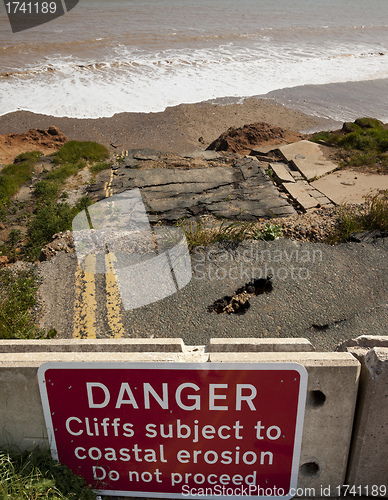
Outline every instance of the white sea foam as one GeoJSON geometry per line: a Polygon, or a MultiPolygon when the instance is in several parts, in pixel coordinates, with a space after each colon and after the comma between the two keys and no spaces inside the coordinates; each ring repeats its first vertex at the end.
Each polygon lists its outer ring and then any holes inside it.
{"type": "Polygon", "coordinates": [[[180,103],[193,103],[225,96],[248,96],[262,94],[278,89],[309,84],[321,84],[338,82],[371,80],[388,77],[388,53],[380,53],[367,46],[354,47],[338,46],[320,54],[315,47],[291,47],[286,51],[269,44],[255,48],[239,47],[226,45],[213,49],[191,50],[167,50],[152,54],[119,47],[115,48],[115,56],[102,62],[82,61],[69,57],[38,67],[30,67],[27,72],[0,78],[0,114],[20,109],[58,116],[93,118],[112,115],[123,111],[142,112],[156,112],[180,103]]]}
{"type": "Polygon", "coordinates": [[[83,0],[69,14],[35,29],[10,36],[4,31],[7,20],[0,19],[0,114],[21,109],[58,116],[83,117],[102,117],[125,111],[142,112],[155,112],[180,103],[190,103],[230,96],[237,97],[260,95],[278,89],[303,85],[380,79],[388,77],[388,27],[383,21],[388,13],[388,3],[384,0],[372,0],[367,4],[362,0],[326,0],[324,4],[311,0],[279,0],[275,3],[261,0],[203,0],[200,8],[188,0],[149,0],[142,2],[123,0],[83,0]]]}

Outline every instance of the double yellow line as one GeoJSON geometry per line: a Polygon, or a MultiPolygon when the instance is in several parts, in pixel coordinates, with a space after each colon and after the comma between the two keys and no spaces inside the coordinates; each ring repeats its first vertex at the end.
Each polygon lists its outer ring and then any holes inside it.
{"type": "MultiPolygon", "coordinates": [[[[97,304],[96,293],[96,256],[91,254],[86,257],[83,267],[77,266],[75,278],[74,328],[73,333],[73,338],[87,338],[92,339],[98,337],[96,321],[97,304]]],[[[109,332],[103,332],[108,334],[112,338],[120,338],[125,337],[125,329],[121,319],[121,297],[114,273],[114,266],[116,259],[113,253],[107,253],[105,257],[106,270],[105,279],[106,314],[109,332]]],[[[110,179],[104,186],[106,197],[110,197],[113,194],[111,185],[113,178],[113,170],[111,169],[110,179]]],[[[102,308],[103,304],[98,304],[102,308]]]]}
{"type": "MultiPolygon", "coordinates": [[[[98,305],[102,311],[104,308],[102,303],[97,304],[96,276],[96,260],[95,255],[88,255],[84,264],[84,270],[78,265],[76,270],[75,285],[74,321],[73,338],[85,338],[92,339],[98,337],[96,321],[96,314],[98,305]]],[[[125,329],[121,318],[122,302],[120,293],[114,273],[113,266],[115,262],[115,258],[113,254],[109,253],[105,255],[107,272],[105,275],[105,294],[100,293],[105,299],[106,318],[108,325],[108,332],[101,332],[105,334],[108,333],[110,338],[121,338],[125,337],[125,329]]]]}

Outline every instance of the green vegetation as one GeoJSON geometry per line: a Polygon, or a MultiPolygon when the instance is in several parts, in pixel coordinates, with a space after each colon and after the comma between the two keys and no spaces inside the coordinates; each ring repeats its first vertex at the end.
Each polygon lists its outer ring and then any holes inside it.
{"type": "Polygon", "coordinates": [[[181,220],[177,225],[184,231],[188,244],[190,250],[197,246],[203,246],[222,241],[241,241],[251,239],[269,241],[281,236],[281,226],[274,224],[274,225],[267,223],[262,229],[258,229],[258,223],[254,222],[244,222],[236,221],[231,223],[227,221],[222,221],[221,225],[213,222],[210,226],[205,224],[201,221],[195,223],[185,220],[181,220]]]}
{"type": "Polygon", "coordinates": [[[388,231],[388,191],[384,191],[372,196],[366,197],[366,202],[364,205],[355,207],[347,204],[342,205],[338,210],[338,223],[330,239],[331,242],[335,243],[347,241],[351,233],[376,229],[384,231],[388,231]]]}
{"type": "Polygon", "coordinates": [[[57,201],[64,184],[69,177],[75,175],[89,163],[91,172],[95,174],[105,169],[110,168],[111,164],[104,161],[110,156],[107,148],[95,142],[89,142],[69,141],[63,145],[54,156],[54,162],[56,166],[53,170],[46,172],[34,186],[35,201],[31,215],[32,208],[21,213],[19,204],[11,199],[23,183],[28,182],[31,178],[35,164],[41,155],[39,152],[25,153],[15,158],[14,164],[5,167],[0,176],[0,219],[5,221],[7,216],[18,213],[18,217],[30,218],[27,237],[23,239],[20,233],[11,232],[7,242],[1,249],[1,253],[5,254],[12,260],[16,260],[16,251],[19,251],[19,258],[38,259],[41,248],[49,242],[54,234],[71,229],[72,220],[78,213],[92,202],[85,196],[73,207],[66,203],[66,194],[61,195],[61,199],[57,201]],[[21,247],[21,253],[17,246],[21,247]]]}
{"type": "Polygon", "coordinates": [[[35,326],[29,310],[36,304],[36,292],[37,288],[36,279],[32,271],[22,271],[18,273],[13,273],[5,268],[0,273],[0,339],[25,339],[42,338],[45,334],[35,326]]]}
{"type": "Polygon", "coordinates": [[[97,164],[90,167],[92,173],[97,173],[102,170],[110,167],[110,163],[100,162],[109,157],[109,150],[104,146],[94,142],[69,141],[63,145],[54,157],[54,162],[58,167],[47,173],[40,182],[35,185],[35,195],[41,200],[52,201],[56,199],[61,188],[69,177],[75,175],[86,166],[87,162],[94,163],[98,162],[97,164]]]}
{"type": "Polygon", "coordinates": [[[13,195],[17,193],[21,185],[27,182],[31,179],[33,168],[36,162],[42,154],[42,153],[35,151],[21,154],[14,159],[14,163],[6,166],[2,170],[0,174],[0,208],[4,211],[7,204],[13,195]]]}
{"type": "Polygon", "coordinates": [[[343,166],[364,167],[373,167],[380,172],[388,172],[388,127],[378,120],[370,118],[358,118],[352,123],[345,123],[342,130],[334,132],[322,132],[315,134],[311,140],[315,142],[323,141],[336,146],[347,152],[346,159],[343,166]]]}
{"type": "Polygon", "coordinates": [[[262,230],[258,231],[257,232],[254,236],[255,239],[262,239],[266,241],[272,241],[282,236],[282,229],[280,225],[267,223],[262,230]]]}
{"type": "Polygon", "coordinates": [[[65,466],[60,464],[52,459],[48,452],[44,452],[36,448],[33,452],[11,453],[7,451],[0,451],[0,500],[12,499],[13,500],[36,500],[40,499],[55,500],[95,500],[96,496],[90,488],[86,486],[84,479],[76,475],[69,469],[65,466]]]}
{"type": "Polygon", "coordinates": [[[55,164],[74,163],[81,161],[96,162],[109,158],[109,152],[106,147],[95,142],[87,141],[82,142],[80,141],[69,141],[62,146],[55,156],[55,164]]]}
{"type": "Polygon", "coordinates": [[[105,162],[100,162],[90,167],[90,171],[94,174],[96,174],[111,167],[111,163],[105,162]]]}
{"type": "Polygon", "coordinates": [[[54,234],[72,229],[72,221],[77,214],[91,204],[89,198],[85,196],[72,208],[67,202],[57,202],[51,198],[47,198],[43,201],[39,202],[33,219],[28,230],[28,239],[24,248],[24,253],[27,258],[34,260],[38,258],[41,250],[51,239],[54,234]]]}

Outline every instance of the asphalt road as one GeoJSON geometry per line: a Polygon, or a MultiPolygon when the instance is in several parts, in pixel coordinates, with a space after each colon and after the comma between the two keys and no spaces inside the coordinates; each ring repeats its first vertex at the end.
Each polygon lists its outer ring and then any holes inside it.
{"type": "Polygon", "coordinates": [[[280,239],[274,242],[250,241],[238,244],[223,244],[195,249],[191,256],[192,276],[190,283],[176,293],[157,302],[129,311],[124,311],[117,286],[111,276],[84,273],[78,268],[75,255],[60,253],[51,261],[38,264],[43,281],[40,291],[40,300],[44,313],[42,324],[45,328],[56,328],[62,338],[88,338],[130,337],[134,338],[165,337],[182,338],[187,345],[204,345],[213,337],[303,337],[309,339],[317,350],[332,350],[342,341],[362,335],[385,335],[388,322],[388,239],[382,239],[374,244],[347,243],[333,246],[280,239]],[[226,295],[230,295],[253,278],[266,277],[272,273],[272,292],[251,297],[249,309],[243,314],[219,314],[207,311],[210,304],[226,295]]]}

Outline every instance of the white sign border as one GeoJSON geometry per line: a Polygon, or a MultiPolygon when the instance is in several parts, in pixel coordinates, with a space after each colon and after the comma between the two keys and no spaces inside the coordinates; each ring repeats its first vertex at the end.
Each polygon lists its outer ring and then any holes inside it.
{"type": "MultiPolygon", "coordinates": [[[[238,362],[234,363],[230,362],[222,363],[213,362],[205,363],[162,362],[46,362],[39,367],[37,374],[43,410],[48,436],[52,458],[58,461],[58,454],[46,385],[45,374],[48,369],[97,369],[101,370],[116,369],[139,369],[199,370],[270,371],[285,370],[297,371],[300,375],[300,381],[294,444],[293,458],[289,491],[295,491],[294,495],[289,494],[282,496],[248,496],[257,500],[289,500],[296,494],[301,449],[307,392],[308,374],[306,368],[298,362],[280,362],[254,362],[250,363],[238,362]]],[[[204,500],[240,500],[242,496],[223,496],[219,495],[207,496],[198,495],[192,496],[181,493],[163,493],[110,490],[93,490],[99,495],[134,497],[164,498],[169,499],[196,499],[200,498],[204,500]]]]}

